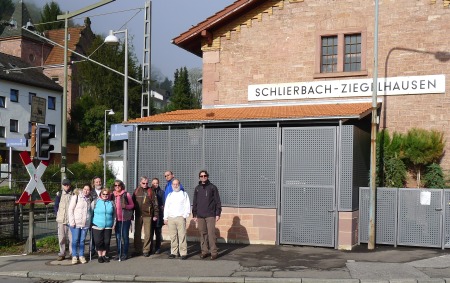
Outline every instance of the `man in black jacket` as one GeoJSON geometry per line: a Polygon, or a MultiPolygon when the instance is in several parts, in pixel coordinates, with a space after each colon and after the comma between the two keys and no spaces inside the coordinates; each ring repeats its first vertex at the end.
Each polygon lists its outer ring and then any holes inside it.
{"type": "Polygon", "coordinates": [[[209,176],[208,172],[206,170],[202,170],[199,174],[200,179],[199,184],[194,190],[193,205],[192,214],[193,212],[193,220],[198,223],[198,228],[200,236],[201,253],[200,257],[203,259],[207,257],[210,249],[211,256],[211,260],[215,260],[218,254],[218,250],[216,245],[215,224],[220,218],[222,208],[219,193],[217,187],[208,180],[209,176]],[[207,248],[209,243],[209,249],[207,248]]]}

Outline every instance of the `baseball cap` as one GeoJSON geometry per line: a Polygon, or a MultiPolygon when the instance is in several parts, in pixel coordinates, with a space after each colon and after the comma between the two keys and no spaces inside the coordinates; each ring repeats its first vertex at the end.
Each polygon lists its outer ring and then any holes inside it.
{"type": "Polygon", "coordinates": [[[62,181],[62,185],[70,185],[71,183],[69,179],[65,179],[62,181]]]}

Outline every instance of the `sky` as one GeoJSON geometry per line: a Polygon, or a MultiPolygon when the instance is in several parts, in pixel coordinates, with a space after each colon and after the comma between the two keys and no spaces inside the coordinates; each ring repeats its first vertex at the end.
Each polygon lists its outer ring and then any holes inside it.
{"type": "MultiPolygon", "coordinates": [[[[201,58],[171,43],[172,39],[234,2],[236,0],[152,0],[152,35],[151,64],[162,72],[162,74],[172,80],[175,70],[185,66],[189,69],[202,66],[201,58]]],[[[89,16],[91,20],[91,27],[96,34],[108,35],[109,30],[122,30],[127,28],[129,39],[133,38],[132,42],[137,59],[142,63],[142,58],[144,27],[144,15],[143,8],[146,0],[117,0],[106,5],[81,15],[74,19],[76,23],[82,24],[85,17],[89,16]]],[[[62,11],[73,12],[99,2],[101,0],[56,0],[62,11]]],[[[48,0],[24,0],[33,2],[41,8],[48,0]]],[[[116,34],[120,38],[124,34],[116,34]]]]}

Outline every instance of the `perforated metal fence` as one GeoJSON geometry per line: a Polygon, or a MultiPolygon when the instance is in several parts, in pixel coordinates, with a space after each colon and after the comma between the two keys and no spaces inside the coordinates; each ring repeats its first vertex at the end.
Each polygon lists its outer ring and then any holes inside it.
{"type": "Polygon", "coordinates": [[[138,144],[135,135],[129,135],[130,169],[130,184],[136,183],[134,168],[137,168],[137,176],[159,177],[162,189],[166,184],[163,174],[167,170],[171,170],[181,182],[192,200],[194,188],[198,183],[198,172],[204,168],[210,172],[210,181],[218,187],[223,206],[259,207],[268,208],[275,208],[277,193],[279,186],[277,169],[278,165],[278,127],[262,127],[260,128],[206,128],[167,130],[142,130],[138,132],[138,144]],[[138,153],[135,157],[136,145],[138,153]]]}
{"type": "Polygon", "coordinates": [[[283,244],[291,244],[321,246],[334,246],[336,242],[336,219],[339,201],[341,211],[355,211],[358,207],[359,186],[367,183],[370,135],[353,125],[341,125],[337,127],[336,123],[310,127],[271,127],[242,125],[231,127],[215,127],[203,125],[197,128],[156,130],[142,127],[129,136],[129,164],[128,185],[130,191],[137,184],[139,176],[158,177],[162,188],[167,184],[163,175],[166,170],[172,170],[192,199],[195,186],[198,184],[198,173],[202,168],[210,172],[210,181],[218,187],[223,206],[234,207],[277,208],[277,223],[278,241],[283,244]]]}
{"type": "MultiPolygon", "coordinates": [[[[450,190],[446,189],[422,189],[400,188],[378,188],[377,193],[376,216],[376,243],[381,244],[449,248],[450,246],[450,190]]],[[[370,201],[370,188],[360,188],[360,211],[359,240],[363,243],[368,242],[369,211],[370,201]]]]}

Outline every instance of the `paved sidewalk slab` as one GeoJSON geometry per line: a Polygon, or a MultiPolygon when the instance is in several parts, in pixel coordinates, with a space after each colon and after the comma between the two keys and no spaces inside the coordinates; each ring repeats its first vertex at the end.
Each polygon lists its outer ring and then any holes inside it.
{"type": "Polygon", "coordinates": [[[391,263],[367,262],[347,262],[346,265],[350,272],[352,278],[365,279],[404,279],[413,278],[417,279],[422,278],[426,279],[430,277],[429,276],[413,267],[407,264],[391,263]]]}

